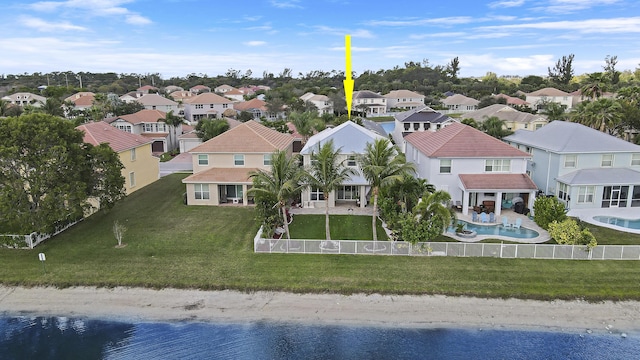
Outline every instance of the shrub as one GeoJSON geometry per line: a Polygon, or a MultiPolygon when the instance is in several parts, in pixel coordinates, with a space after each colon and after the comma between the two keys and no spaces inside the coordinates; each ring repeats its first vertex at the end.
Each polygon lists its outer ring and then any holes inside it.
{"type": "Polygon", "coordinates": [[[597,241],[591,232],[587,229],[581,229],[577,222],[573,219],[568,218],[561,222],[554,221],[549,224],[548,229],[550,235],[558,244],[573,245],[586,245],[589,250],[597,245],[597,241]]]}
{"type": "Polygon", "coordinates": [[[549,224],[554,221],[561,222],[566,219],[566,212],[564,204],[554,197],[538,197],[534,203],[534,220],[537,225],[546,230],[549,228],[549,224]]]}

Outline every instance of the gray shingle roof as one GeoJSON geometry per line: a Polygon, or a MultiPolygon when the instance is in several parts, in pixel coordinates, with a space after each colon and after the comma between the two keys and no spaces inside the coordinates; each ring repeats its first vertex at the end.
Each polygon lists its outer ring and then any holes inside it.
{"type": "Polygon", "coordinates": [[[385,139],[385,137],[372,132],[350,121],[348,121],[336,127],[327,129],[319,133],[314,135],[309,139],[300,153],[303,155],[310,154],[312,150],[317,149],[324,143],[332,139],[335,147],[341,147],[340,153],[345,154],[363,154],[367,142],[372,142],[379,138],[385,139]]]}
{"type": "Polygon", "coordinates": [[[557,153],[586,153],[619,152],[640,152],[640,146],[631,143],[583,125],[576,123],[561,121],[553,121],[536,131],[518,130],[513,134],[504,138],[504,141],[512,142],[551,151],[557,153]]]}
{"type": "Polygon", "coordinates": [[[594,168],[590,169],[582,169],[569,173],[557,178],[558,181],[569,185],[614,185],[616,184],[625,185],[637,183],[638,179],[640,179],[640,172],[626,168],[594,168]]]}
{"type": "Polygon", "coordinates": [[[427,106],[423,106],[418,108],[396,114],[394,118],[400,122],[418,122],[441,123],[449,120],[453,120],[450,117],[434,110],[427,106]]]}

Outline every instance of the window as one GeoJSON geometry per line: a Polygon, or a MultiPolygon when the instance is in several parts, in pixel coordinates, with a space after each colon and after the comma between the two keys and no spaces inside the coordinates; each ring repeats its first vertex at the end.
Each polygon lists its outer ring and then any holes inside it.
{"type": "Polygon", "coordinates": [[[508,159],[493,159],[489,160],[485,160],[485,171],[488,172],[509,172],[510,170],[510,160],[508,159]]]}
{"type": "Polygon", "coordinates": [[[347,166],[351,167],[355,167],[356,165],[356,156],[354,155],[349,155],[347,161],[347,166]]]}
{"type": "Polygon", "coordinates": [[[413,127],[415,131],[419,130],[420,126],[420,123],[415,123],[414,122],[413,127]]]}
{"type": "Polygon", "coordinates": [[[263,157],[263,165],[266,166],[271,166],[272,164],[272,154],[264,154],[263,157]]]}
{"type": "Polygon", "coordinates": [[[130,172],[129,175],[129,183],[131,188],[135,187],[136,183],[135,178],[135,174],[134,172],[130,172]]]}
{"type": "Polygon", "coordinates": [[[130,159],[131,161],[135,161],[136,159],[136,148],[132,148],[130,151],[131,157],[130,159]]]}
{"type": "Polygon", "coordinates": [[[156,106],[154,104],[152,107],[152,110],[156,110],[156,106]]]}
{"type": "Polygon", "coordinates": [[[613,165],[613,161],[614,157],[613,154],[604,154],[602,155],[601,166],[604,167],[612,167],[613,165]]]}
{"type": "Polygon", "coordinates": [[[440,162],[440,173],[443,174],[450,174],[451,172],[451,159],[441,159],[440,162]]]}
{"type": "Polygon", "coordinates": [[[117,125],[116,128],[123,131],[130,133],[132,133],[132,127],[129,125],[117,125]]]}
{"type": "Polygon", "coordinates": [[[228,108],[228,104],[224,103],[226,104],[222,104],[222,106],[224,109],[228,108]]]}
{"type": "Polygon", "coordinates": [[[631,207],[640,207],[640,185],[634,185],[633,188],[632,192],[632,196],[631,207]]]}
{"type": "Polygon", "coordinates": [[[204,107],[204,105],[202,104],[195,104],[195,109],[203,109],[204,107]]]}
{"type": "Polygon", "coordinates": [[[528,129],[528,124],[524,124],[524,128],[527,129],[528,129]]]}
{"type": "Polygon", "coordinates": [[[210,104],[210,108],[213,109],[214,108],[214,104],[210,104]]]}
{"type": "Polygon", "coordinates": [[[581,186],[579,187],[578,188],[578,198],[577,203],[580,204],[589,203],[593,203],[594,199],[594,193],[595,191],[594,186],[581,186]]]}
{"type": "Polygon", "coordinates": [[[567,184],[562,183],[558,183],[558,198],[561,200],[568,201],[569,195],[569,188],[567,184]]]}
{"type": "Polygon", "coordinates": [[[565,155],[564,160],[564,167],[567,168],[575,168],[576,166],[577,159],[577,155],[565,155]]]}
{"type": "Polygon", "coordinates": [[[226,194],[227,198],[231,198],[242,199],[243,197],[243,190],[242,185],[226,185],[226,194]]]}
{"type": "Polygon", "coordinates": [[[207,154],[198,154],[198,165],[203,166],[207,166],[209,165],[208,156],[207,154]]]}
{"type": "Polygon", "coordinates": [[[149,123],[144,123],[144,132],[153,132],[153,124],[149,123]]]}
{"type": "Polygon", "coordinates": [[[355,200],[359,199],[359,186],[350,186],[346,185],[348,186],[342,186],[337,189],[337,200],[355,200]]]}
{"type": "Polygon", "coordinates": [[[235,154],[234,157],[234,165],[237,166],[243,166],[245,165],[244,156],[243,154],[235,154]]]}
{"type": "Polygon", "coordinates": [[[631,161],[631,166],[640,166],[640,153],[635,153],[637,154],[632,154],[631,161]]]}
{"type": "Polygon", "coordinates": [[[404,129],[405,131],[409,131],[410,129],[410,123],[405,123],[404,125],[404,129]]]}
{"type": "Polygon", "coordinates": [[[539,123],[535,125],[535,129],[537,130],[541,128],[541,127],[544,125],[539,123]]]}
{"type": "Polygon", "coordinates": [[[158,123],[157,126],[157,131],[160,132],[167,132],[166,127],[167,126],[163,123],[158,123]]]}
{"type": "Polygon", "coordinates": [[[312,186],[310,194],[311,196],[311,201],[317,201],[324,200],[324,194],[321,189],[313,187],[312,186]]]}
{"type": "Polygon", "coordinates": [[[195,199],[198,200],[206,200],[210,199],[209,184],[194,184],[194,189],[195,199]]]}

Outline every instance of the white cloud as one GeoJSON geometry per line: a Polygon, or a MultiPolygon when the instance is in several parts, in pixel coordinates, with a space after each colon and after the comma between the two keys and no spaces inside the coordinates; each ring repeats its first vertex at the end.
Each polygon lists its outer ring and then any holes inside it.
{"type": "Polygon", "coordinates": [[[418,34],[413,34],[409,35],[409,38],[412,39],[417,40],[421,40],[427,38],[439,38],[458,37],[462,37],[466,35],[468,33],[462,32],[438,32],[440,33],[418,34]]]}
{"type": "Polygon", "coordinates": [[[457,25],[470,23],[474,21],[474,18],[469,16],[460,16],[456,17],[449,17],[437,18],[419,19],[397,20],[375,20],[366,22],[367,25],[372,26],[383,26],[398,27],[413,26],[436,25],[457,25]]]}
{"type": "Polygon", "coordinates": [[[617,4],[622,0],[550,0],[548,5],[534,8],[536,10],[553,13],[562,14],[571,13],[587,9],[598,6],[617,4]]]}
{"type": "Polygon", "coordinates": [[[635,33],[640,32],[640,17],[631,17],[627,18],[595,19],[570,21],[541,22],[537,23],[517,24],[480,27],[480,29],[485,30],[523,29],[558,30],[585,33],[635,33]]]}
{"type": "Polygon", "coordinates": [[[39,18],[25,16],[20,18],[19,21],[24,26],[36,29],[42,32],[71,31],[87,31],[88,29],[84,27],[75,25],[65,21],[63,22],[49,22],[39,18]]]}
{"type": "Polygon", "coordinates": [[[247,46],[263,46],[267,44],[267,42],[263,41],[250,41],[242,43],[247,46]]]}
{"type": "Polygon", "coordinates": [[[131,14],[126,16],[126,22],[133,25],[147,25],[152,23],[153,22],[149,19],[140,15],[135,14],[131,14]]]}
{"type": "Polygon", "coordinates": [[[277,8],[284,8],[282,9],[289,8],[303,8],[300,4],[299,6],[300,1],[298,0],[271,0],[271,5],[277,8]]]}
{"type": "Polygon", "coordinates": [[[525,0],[508,0],[504,1],[496,1],[489,4],[488,5],[489,7],[494,8],[506,8],[522,6],[525,2],[525,0]]]}
{"type": "Polygon", "coordinates": [[[370,31],[362,29],[350,30],[342,28],[338,28],[321,25],[312,27],[317,31],[315,32],[321,33],[339,36],[351,35],[351,37],[356,38],[374,38],[374,35],[370,31]]]}
{"type": "Polygon", "coordinates": [[[548,66],[552,66],[555,60],[553,55],[546,54],[532,55],[524,57],[498,57],[492,54],[468,54],[464,55],[459,55],[461,70],[467,73],[484,73],[491,71],[500,74],[526,74],[545,73],[548,66]]]}

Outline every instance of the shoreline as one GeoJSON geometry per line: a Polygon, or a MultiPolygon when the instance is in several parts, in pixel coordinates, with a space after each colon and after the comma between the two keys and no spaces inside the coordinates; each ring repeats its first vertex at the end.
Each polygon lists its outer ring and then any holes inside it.
{"type": "Polygon", "coordinates": [[[409,328],[464,328],[490,330],[530,330],[576,332],[615,333],[640,332],[640,301],[630,301],[590,303],[578,300],[560,300],[548,301],[509,299],[490,299],[436,295],[373,295],[300,294],[264,291],[247,293],[229,290],[211,291],[170,289],[76,287],[61,289],[50,287],[35,287],[31,288],[0,286],[0,315],[5,316],[66,316],[130,322],[194,322],[229,323],[266,322],[351,326],[409,328]]]}

